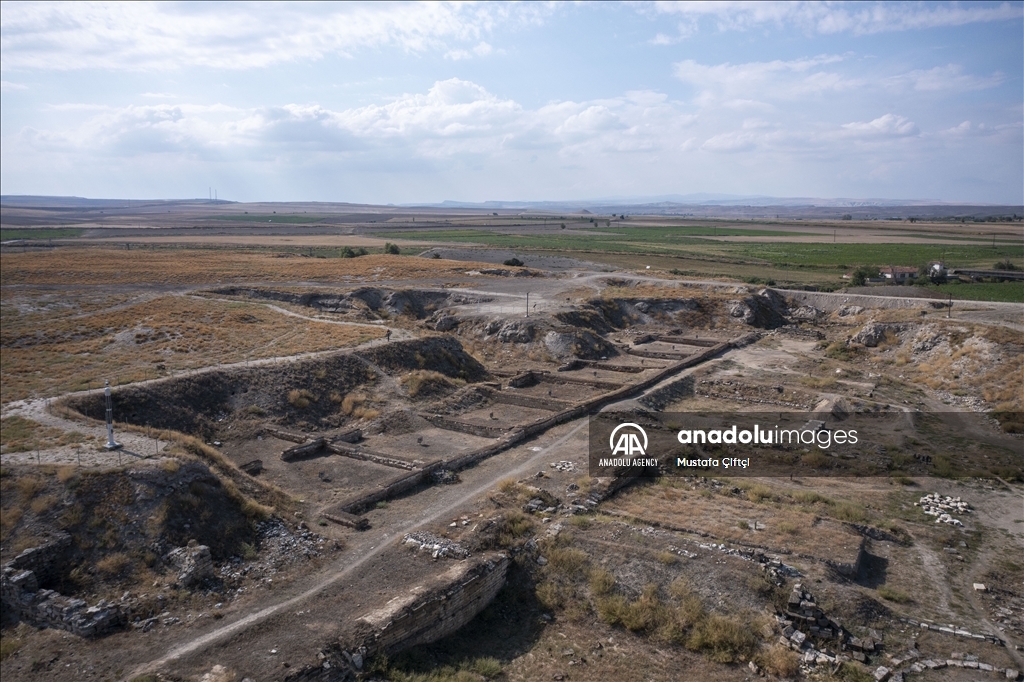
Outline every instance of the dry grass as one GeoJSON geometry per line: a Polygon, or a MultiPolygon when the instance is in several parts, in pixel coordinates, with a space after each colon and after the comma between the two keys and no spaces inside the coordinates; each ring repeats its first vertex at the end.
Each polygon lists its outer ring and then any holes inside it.
{"type": "Polygon", "coordinates": [[[782,492],[760,482],[738,479],[734,485],[742,490],[743,496],[715,494],[706,488],[691,490],[686,482],[679,479],[666,479],[666,484],[633,488],[604,504],[610,508],[646,522],[655,521],[666,525],[703,530],[720,539],[759,544],[776,548],[788,548],[801,553],[830,558],[856,553],[860,539],[856,533],[822,517],[863,523],[868,517],[864,507],[858,503],[836,500],[811,492],[800,491],[782,492]],[[754,522],[762,524],[762,530],[751,531],[754,522]]]}
{"type": "Polygon", "coordinates": [[[100,574],[107,578],[115,578],[120,576],[131,564],[131,560],[125,553],[117,552],[105,556],[97,561],[95,567],[100,574]]]}
{"type": "Polygon", "coordinates": [[[55,313],[41,319],[38,314],[19,315],[16,311],[5,311],[0,340],[3,350],[0,365],[4,377],[0,397],[4,401],[99,387],[106,378],[116,385],[212,365],[348,347],[382,336],[383,330],[370,327],[338,325],[289,317],[257,303],[225,302],[175,296],[165,296],[120,308],[103,310],[86,316],[60,317],[55,313]]]}
{"type": "Polygon", "coordinates": [[[314,402],[318,401],[318,397],[306,389],[293,389],[287,394],[287,399],[290,404],[298,409],[304,409],[314,402]]]}
{"type": "Polygon", "coordinates": [[[431,370],[416,370],[406,374],[400,379],[400,383],[407,389],[410,399],[422,395],[431,395],[461,385],[465,385],[465,381],[450,379],[442,373],[431,370]]]}
{"type": "Polygon", "coordinates": [[[782,645],[776,644],[765,651],[758,659],[759,664],[769,673],[781,677],[788,678],[796,676],[799,669],[799,657],[797,653],[782,645]]]}
{"type": "Polygon", "coordinates": [[[0,419],[0,452],[7,453],[25,452],[78,442],[82,442],[86,437],[77,432],[65,432],[60,429],[44,426],[36,421],[17,416],[0,419]]]}
{"type": "Polygon", "coordinates": [[[231,248],[191,249],[165,248],[146,249],[68,248],[49,252],[5,253],[0,256],[0,284],[66,284],[75,286],[85,284],[223,284],[239,282],[338,282],[362,278],[407,279],[462,276],[469,270],[494,267],[489,264],[387,255],[369,255],[359,258],[337,259],[311,258],[289,253],[279,253],[231,248]]]}

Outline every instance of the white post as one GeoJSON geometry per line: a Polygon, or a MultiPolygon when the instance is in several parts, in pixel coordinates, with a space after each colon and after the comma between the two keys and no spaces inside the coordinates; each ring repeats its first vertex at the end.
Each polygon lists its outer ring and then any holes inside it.
{"type": "Polygon", "coordinates": [[[111,390],[109,385],[109,381],[106,381],[104,391],[106,407],[106,424],[108,441],[105,447],[108,450],[120,449],[122,446],[114,440],[113,432],[112,409],[112,403],[111,390]]]}

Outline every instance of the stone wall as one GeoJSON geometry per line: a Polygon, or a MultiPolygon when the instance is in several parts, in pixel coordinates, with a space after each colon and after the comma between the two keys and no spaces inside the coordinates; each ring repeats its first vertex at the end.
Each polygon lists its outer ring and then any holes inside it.
{"type": "Polygon", "coordinates": [[[118,607],[103,600],[90,607],[84,600],[67,597],[49,589],[38,589],[38,582],[33,571],[15,569],[9,564],[4,566],[0,584],[0,600],[5,611],[36,627],[49,627],[64,630],[83,637],[90,637],[102,634],[124,623],[124,615],[118,607]]]}
{"type": "MultiPolygon", "coordinates": [[[[102,600],[90,607],[85,600],[69,597],[48,589],[40,589],[40,574],[54,579],[71,544],[71,537],[63,534],[54,540],[41,546],[27,550],[3,567],[0,579],[0,601],[6,619],[11,616],[37,627],[60,629],[82,637],[99,636],[125,624],[131,614],[133,604],[124,602],[117,604],[102,600]]],[[[177,572],[178,583],[189,586],[213,576],[213,566],[209,548],[192,542],[189,546],[173,550],[164,558],[177,572]]]]}
{"type": "Polygon", "coordinates": [[[358,623],[372,628],[372,636],[360,644],[371,654],[391,655],[417,645],[436,641],[460,629],[488,605],[505,583],[508,559],[504,554],[489,554],[458,562],[428,584],[415,587],[407,594],[391,600],[387,605],[361,618],[358,623]]]}
{"type": "Polygon", "coordinates": [[[6,565],[18,571],[31,571],[40,585],[52,584],[60,578],[60,569],[64,565],[72,543],[71,535],[61,532],[52,539],[39,546],[24,550],[6,565]]]}
{"type": "Polygon", "coordinates": [[[502,553],[489,553],[456,562],[445,571],[428,582],[412,588],[407,594],[393,599],[384,606],[357,619],[335,645],[321,651],[316,662],[303,666],[286,677],[287,682],[343,682],[355,679],[369,659],[379,653],[390,656],[417,645],[434,642],[455,632],[468,623],[493,600],[505,583],[509,559],[502,553]]]}

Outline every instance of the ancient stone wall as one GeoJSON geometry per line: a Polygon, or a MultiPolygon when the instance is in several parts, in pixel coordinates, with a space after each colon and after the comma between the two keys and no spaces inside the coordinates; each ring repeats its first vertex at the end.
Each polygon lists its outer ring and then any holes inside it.
{"type": "Polygon", "coordinates": [[[9,564],[4,566],[0,584],[0,600],[5,611],[34,626],[61,629],[83,637],[90,637],[102,634],[124,623],[124,615],[118,607],[103,600],[91,607],[84,600],[67,597],[49,589],[38,589],[37,578],[33,571],[15,569],[9,564]]]}
{"type": "Polygon", "coordinates": [[[360,621],[371,627],[373,634],[368,640],[360,643],[371,654],[381,653],[391,655],[414,646],[435,641],[455,632],[486,607],[505,583],[508,559],[504,554],[489,554],[459,562],[429,583],[415,588],[410,593],[391,600],[386,606],[363,617],[360,621]]]}
{"type": "Polygon", "coordinates": [[[17,571],[31,571],[39,584],[51,584],[59,579],[61,568],[64,564],[73,542],[69,534],[61,532],[48,542],[33,548],[28,548],[15,557],[8,565],[17,571]]]}

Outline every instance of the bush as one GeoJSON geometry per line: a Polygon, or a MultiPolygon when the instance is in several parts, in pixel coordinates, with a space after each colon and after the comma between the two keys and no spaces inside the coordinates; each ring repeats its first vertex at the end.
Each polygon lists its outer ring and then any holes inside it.
{"type": "Polygon", "coordinates": [[[763,653],[759,660],[761,666],[769,673],[781,677],[795,677],[799,669],[799,656],[788,648],[779,644],[776,644],[763,653]]]}
{"type": "Polygon", "coordinates": [[[503,265],[514,267],[523,267],[524,263],[516,257],[514,257],[503,261],[503,265]]]}
{"type": "Polygon", "coordinates": [[[879,268],[871,266],[861,266],[854,271],[852,275],[851,282],[854,286],[863,286],[869,278],[877,278],[879,273],[879,268]]]}
{"type": "Polygon", "coordinates": [[[489,657],[474,659],[467,667],[468,670],[488,679],[492,679],[499,676],[502,672],[502,668],[501,664],[497,659],[489,657]]]}
{"type": "Polygon", "coordinates": [[[884,599],[895,603],[904,604],[909,603],[913,600],[910,595],[896,588],[891,587],[887,585],[880,585],[877,590],[878,594],[884,599]]]}
{"type": "Polygon", "coordinates": [[[589,584],[592,594],[596,596],[604,596],[610,594],[614,588],[615,582],[615,576],[607,570],[597,568],[591,570],[589,574],[589,584]]]}
{"type": "Polygon", "coordinates": [[[346,415],[351,415],[355,409],[365,403],[367,399],[365,395],[357,393],[349,393],[343,398],[341,405],[341,411],[346,415]]]}
{"type": "Polygon", "coordinates": [[[383,251],[386,254],[395,255],[399,255],[400,251],[399,247],[395,244],[386,241],[383,251]]]}
{"type": "Polygon", "coordinates": [[[359,248],[354,250],[347,246],[346,246],[341,249],[340,256],[343,258],[353,258],[362,256],[367,255],[368,252],[363,248],[359,248]]]}
{"type": "Polygon", "coordinates": [[[304,389],[292,389],[287,396],[288,402],[294,407],[298,409],[305,409],[313,402],[315,402],[318,398],[308,390],[304,389]]]}
{"type": "Polygon", "coordinates": [[[95,563],[96,569],[103,575],[108,578],[120,576],[131,563],[130,559],[125,553],[115,553],[106,556],[95,563]]]}
{"type": "Polygon", "coordinates": [[[511,511],[505,513],[497,524],[496,533],[497,544],[502,547],[510,547],[514,545],[533,530],[534,524],[532,520],[521,512],[515,511],[511,511]]]}
{"type": "Polygon", "coordinates": [[[726,616],[710,615],[701,620],[692,631],[686,643],[688,649],[704,653],[713,661],[721,663],[732,663],[748,658],[755,648],[755,639],[750,629],[743,624],[726,616]]]}
{"type": "Polygon", "coordinates": [[[581,575],[583,570],[588,562],[589,558],[586,553],[580,550],[572,548],[555,548],[549,551],[547,555],[549,570],[571,577],[581,575]]]}

